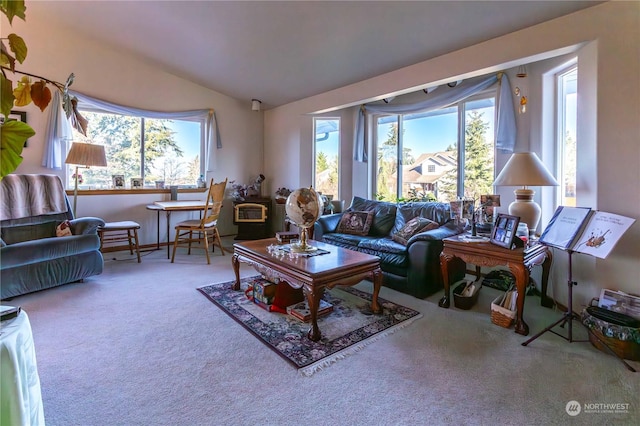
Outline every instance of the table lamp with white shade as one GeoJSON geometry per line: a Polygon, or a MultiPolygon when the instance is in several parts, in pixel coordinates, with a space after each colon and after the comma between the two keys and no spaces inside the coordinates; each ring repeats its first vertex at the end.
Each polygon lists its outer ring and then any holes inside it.
{"type": "Polygon", "coordinates": [[[548,170],[535,153],[531,152],[524,152],[522,153],[514,153],[507,162],[493,183],[494,186],[522,186],[523,188],[514,191],[516,198],[514,202],[509,205],[508,211],[510,215],[516,216],[520,216],[520,222],[526,223],[530,231],[535,230],[541,216],[541,211],[540,206],[532,199],[536,192],[526,187],[537,186],[559,186],[558,182],[548,170]]]}
{"type": "Polygon", "coordinates": [[[71,164],[76,165],[75,170],[75,183],[74,192],[73,215],[76,216],[76,209],[77,203],[79,168],[90,168],[91,166],[106,167],[107,163],[104,146],[87,143],[77,142],[73,142],[65,161],[66,164],[71,164]]]}

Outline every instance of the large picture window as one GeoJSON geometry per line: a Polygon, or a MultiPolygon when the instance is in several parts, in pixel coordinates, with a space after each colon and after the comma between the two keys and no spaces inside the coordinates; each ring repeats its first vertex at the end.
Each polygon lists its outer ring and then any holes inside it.
{"type": "Polygon", "coordinates": [[[318,191],[325,195],[331,195],[335,199],[339,199],[339,185],[340,169],[339,165],[340,137],[340,118],[314,118],[314,188],[318,191]]]}
{"type": "MultiPolygon", "coordinates": [[[[104,189],[113,187],[112,175],[124,176],[125,187],[129,186],[132,178],[143,178],[144,187],[155,187],[155,181],[164,182],[164,186],[175,185],[195,185],[198,178],[202,173],[201,153],[202,149],[202,122],[168,119],[152,119],[114,114],[81,111],[89,123],[86,138],[78,133],[75,140],[85,139],[104,146],[107,159],[107,167],[81,169],[82,181],[79,187],[85,189],[104,189]]],[[[68,188],[73,186],[75,167],[67,165],[68,188]]]]}
{"type": "Polygon", "coordinates": [[[495,139],[494,134],[495,110],[495,95],[491,93],[470,98],[451,106],[424,113],[397,115],[379,115],[376,119],[377,130],[376,137],[375,198],[388,201],[409,200],[434,200],[446,202],[462,197],[478,199],[482,194],[493,193],[495,139]]]}

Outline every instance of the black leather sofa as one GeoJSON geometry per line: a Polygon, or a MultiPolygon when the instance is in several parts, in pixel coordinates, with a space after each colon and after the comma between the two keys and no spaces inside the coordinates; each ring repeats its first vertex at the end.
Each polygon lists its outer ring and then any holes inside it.
{"type": "MultiPolygon", "coordinates": [[[[374,255],[380,257],[385,286],[423,299],[443,288],[443,281],[439,261],[439,257],[443,246],[442,239],[462,233],[463,229],[456,227],[450,219],[449,203],[425,202],[391,203],[354,197],[350,206],[345,212],[354,211],[374,211],[373,221],[367,235],[356,235],[337,232],[340,221],[344,213],[321,216],[314,226],[314,239],[338,246],[374,255]],[[423,217],[439,223],[441,227],[413,235],[407,242],[406,246],[393,240],[392,236],[396,233],[410,220],[417,216],[423,217]]],[[[450,283],[464,278],[465,264],[461,261],[450,266],[450,283]]]]}

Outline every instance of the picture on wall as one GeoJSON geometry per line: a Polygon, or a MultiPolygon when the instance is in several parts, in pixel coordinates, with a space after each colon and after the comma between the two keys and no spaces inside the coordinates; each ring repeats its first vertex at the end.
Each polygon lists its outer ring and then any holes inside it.
{"type": "Polygon", "coordinates": [[[495,223],[490,241],[492,243],[505,248],[511,248],[513,241],[520,219],[519,217],[505,214],[498,214],[495,223]]]}
{"type": "MultiPolygon", "coordinates": [[[[24,111],[18,111],[12,110],[8,116],[7,117],[7,121],[18,121],[22,122],[27,123],[27,113],[24,111]]],[[[28,138],[24,143],[24,148],[28,147],[28,138]]]]}

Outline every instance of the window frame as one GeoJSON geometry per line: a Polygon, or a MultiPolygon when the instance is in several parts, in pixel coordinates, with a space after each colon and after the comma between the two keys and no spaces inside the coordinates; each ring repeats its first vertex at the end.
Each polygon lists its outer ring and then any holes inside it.
{"type": "MultiPolygon", "coordinates": [[[[127,115],[117,112],[110,111],[106,109],[99,109],[88,107],[84,107],[79,103],[77,111],[96,114],[117,115],[141,120],[140,121],[140,175],[135,177],[141,177],[145,181],[145,160],[144,156],[145,138],[145,120],[170,120],[174,122],[180,121],[198,124],[200,129],[199,144],[199,175],[205,175],[205,124],[203,120],[195,119],[155,118],[151,118],[140,115],[127,115]]],[[[79,191],[88,191],[105,193],[117,191],[118,192],[132,192],[130,191],[143,192],[155,191],[166,192],[168,188],[162,189],[146,186],[141,188],[117,188],[79,189],[79,191]]],[[[63,168],[63,179],[65,183],[65,191],[74,189],[69,181],[71,168],[66,165],[63,168]]],[[[71,142],[68,142],[65,148],[66,154],[71,149],[71,142]]],[[[80,139],[88,139],[81,135],[80,139]]],[[[189,189],[188,186],[182,189],[189,189]]],[[[196,187],[195,181],[193,187],[196,187]]]]}
{"type": "MultiPolygon", "coordinates": [[[[337,153],[337,172],[338,180],[336,184],[337,186],[336,194],[329,194],[333,195],[333,199],[340,200],[340,190],[342,177],[341,168],[342,170],[341,159],[342,136],[341,127],[341,116],[314,116],[312,124],[312,174],[311,178],[315,188],[317,183],[316,179],[317,173],[316,167],[318,150],[317,151],[316,126],[318,121],[337,121],[337,129],[336,131],[338,140],[337,153]]],[[[323,195],[329,195],[328,193],[323,195]]]]}
{"type": "MultiPolygon", "coordinates": [[[[559,69],[553,74],[554,82],[555,105],[554,118],[555,127],[554,131],[556,152],[557,159],[556,164],[556,171],[560,185],[556,195],[556,201],[557,206],[566,205],[566,200],[565,171],[565,156],[567,125],[566,116],[567,109],[566,94],[563,78],[574,72],[576,73],[576,88],[575,92],[577,98],[577,81],[579,77],[578,65],[577,61],[572,61],[559,69]]],[[[577,188],[574,188],[574,200],[577,195],[577,188]]],[[[579,143],[575,134],[576,144],[579,143]]],[[[577,177],[577,173],[573,180],[575,181],[577,177]]]]}
{"type": "MultiPolygon", "coordinates": [[[[491,88],[468,97],[455,104],[449,105],[440,109],[456,107],[458,119],[456,144],[457,154],[457,169],[458,171],[456,179],[457,186],[456,191],[458,198],[464,198],[464,187],[465,139],[467,104],[475,101],[493,98],[494,108],[492,120],[493,120],[493,145],[494,179],[496,175],[496,135],[498,108],[498,98],[499,94],[497,88],[491,88]]],[[[397,117],[398,134],[397,136],[398,142],[396,155],[398,170],[402,170],[403,164],[403,132],[404,116],[413,114],[400,114],[378,113],[369,115],[369,121],[368,125],[372,132],[372,137],[370,138],[371,148],[369,151],[371,152],[370,161],[372,165],[369,169],[370,177],[370,192],[369,197],[373,199],[378,192],[377,184],[378,180],[377,172],[378,168],[378,151],[379,141],[377,128],[378,126],[378,120],[382,117],[397,117]]],[[[396,183],[396,198],[402,198],[402,180],[401,173],[398,173],[399,178],[396,183]]]]}

